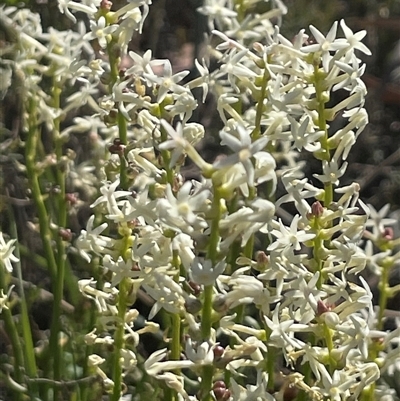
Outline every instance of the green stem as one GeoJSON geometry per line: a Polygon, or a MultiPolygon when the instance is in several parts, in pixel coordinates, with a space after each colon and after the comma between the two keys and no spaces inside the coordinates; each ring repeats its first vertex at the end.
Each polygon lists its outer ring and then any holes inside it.
{"type": "MultiPolygon", "coordinates": [[[[62,365],[62,355],[63,349],[59,343],[59,336],[61,329],[60,318],[62,314],[62,309],[61,304],[63,299],[65,270],[66,258],[65,245],[61,236],[57,234],[56,239],[57,252],[56,256],[57,266],[57,273],[53,280],[52,286],[54,298],[50,336],[50,342],[49,340],[51,354],[54,356],[53,369],[53,376],[55,381],[61,380],[62,365]]],[[[63,144],[60,135],[60,121],[57,117],[54,121],[53,137],[57,162],[56,178],[59,191],[56,198],[57,221],[58,229],[65,229],[67,222],[66,188],[65,185],[65,168],[63,165],[63,144]]],[[[60,109],[60,100],[61,90],[55,80],[53,83],[53,105],[56,109],[60,109]]],[[[54,401],[58,400],[59,388],[53,387],[53,397],[54,401]]]]}
{"type": "Polygon", "coordinates": [[[118,307],[118,313],[117,326],[116,331],[114,337],[114,349],[113,372],[113,377],[114,385],[113,392],[111,396],[110,401],[117,401],[121,398],[122,384],[122,374],[121,351],[124,346],[125,320],[125,316],[127,304],[127,297],[129,289],[129,278],[123,278],[119,284],[118,307]]]}
{"type": "MultiPolygon", "coordinates": [[[[91,373],[91,369],[88,362],[89,358],[93,353],[93,345],[87,344],[85,347],[85,357],[83,367],[83,372],[82,377],[88,377],[91,373]]],[[[95,278],[97,287],[101,288],[102,283],[99,276],[99,257],[96,256],[92,259],[91,264],[91,268],[90,270],[93,278],[95,278]]],[[[95,326],[97,318],[97,308],[91,307],[89,313],[89,321],[87,329],[87,333],[88,332],[92,331],[95,326]]],[[[91,389],[87,384],[82,388],[81,401],[87,401],[92,398],[90,397],[91,389]]]]}
{"type": "Polygon", "coordinates": [[[179,315],[180,314],[173,314],[171,315],[172,327],[172,332],[171,353],[171,360],[180,360],[181,348],[180,340],[181,334],[181,319],[179,315]]]}
{"type": "Polygon", "coordinates": [[[36,103],[32,97],[28,102],[28,107],[27,112],[28,116],[28,134],[26,144],[26,166],[28,179],[32,193],[32,196],[38,212],[40,234],[42,239],[45,258],[47,261],[47,266],[51,276],[55,278],[57,274],[57,265],[52,246],[52,236],[49,225],[49,219],[40,187],[38,176],[35,165],[35,160],[37,144],[40,133],[37,128],[36,109],[36,103]]]}
{"type": "MultiPolygon", "coordinates": [[[[170,153],[168,150],[161,150],[161,154],[163,162],[163,166],[166,172],[167,180],[167,181],[171,186],[173,189],[174,176],[174,172],[170,165],[171,158],[170,153]]],[[[161,125],[161,142],[163,142],[167,140],[168,139],[168,135],[165,129],[161,125]]]]}
{"type": "Polygon", "coordinates": [[[316,271],[320,272],[320,274],[317,283],[317,288],[321,290],[323,282],[322,273],[323,261],[320,257],[320,250],[322,249],[323,245],[323,241],[320,236],[319,232],[321,228],[320,225],[318,216],[314,216],[313,228],[316,234],[316,236],[313,241],[313,256],[316,263],[316,271]]]}
{"type": "MultiPolygon", "coordinates": [[[[119,67],[120,59],[114,53],[113,46],[117,44],[113,40],[107,44],[107,51],[109,59],[111,81],[110,79],[109,90],[112,94],[114,85],[118,82],[119,78],[119,67]]],[[[126,146],[128,144],[127,127],[127,121],[119,109],[117,118],[119,139],[122,145],[126,146]]],[[[127,172],[128,168],[127,163],[124,151],[124,154],[120,155],[120,185],[123,190],[128,190],[129,186],[129,180],[127,172]]]]}
{"type": "MultiPolygon", "coordinates": [[[[181,346],[181,318],[179,314],[171,314],[172,331],[171,354],[171,360],[180,360],[181,346]]],[[[173,252],[172,266],[173,265],[177,272],[174,277],[174,281],[179,284],[180,274],[180,268],[181,268],[179,256],[179,252],[175,249],[173,252]]]]}
{"type": "Polygon", "coordinates": [[[260,137],[261,133],[261,123],[262,115],[264,107],[264,100],[266,96],[266,92],[269,79],[270,81],[270,76],[269,71],[265,67],[260,90],[260,98],[258,99],[256,111],[255,126],[251,134],[252,139],[255,141],[256,140],[260,137]]]}
{"type": "MultiPolygon", "coordinates": [[[[19,246],[17,246],[14,252],[19,261],[14,264],[14,270],[19,283],[17,285],[20,298],[21,317],[20,321],[21,321],[23,341],[23,346],[26,372],[29,377],[33,378],[37,376],[36,360],[34,350],[34,345],[32,339],[32,335],[27,304],[25,293],[23,286],[22,268],[21,267],[19,246]]],[[[8,209],[10,217],[10,232],[12,237],[18,239],[18,233],[12,208],[10,205],[8,209]]],[[[32,388],[32,392],[36,395],[37,391],[35,384],[32,388]]]]}
{"type": "Polygon", "coordinates": [[[268,351],[267,358],[267,368],[268,378],[267,389],[273,391],[275,386],[275,367],[276,357],[277,353],[275,348],[271,346],[267,346],[268,351]]]}
{"type": "MultiPolygon", "coordinates": [[[[220,238],[219,231],[219,223],[221,219],[221,207],[220,203],[221,199],[221,195],[216,184],[214,182],[214,195],[212,209],[212,213],[213,219],[212,219],[210,236],[207,253],[207,258],[211,261],[213,266],[217,263],[218,255],[218,250],[220,238]]],[[[210,338],[212,325],[212,303],[214,286],[213,284],[205,286],[201,320],[201,334],[204,341],[208,340],[210,338]]],[[[213,376],[213,365],[208,365],[203,367],[203,372],[201,386],[202,401],[211,401],[211,392],[213,376]]]]}
{"type": "MultiPolygon", "coordinates": [[[[128,190],[129,186],[129,180],[127,172],[127,162],[124,154],[120,156],[120,185],[123,190],[128,190]]],[[[127,123],[125,118],[122,113],[118,110],[118,125],[119,139],[123,145],[127,145],[128,140],[127,139],[127,123]]]]}
{"type": "MultiPolygon", "coordinates": [[[[324,88],[325,73],[321,71],[316,64],[314,67],[314,76],[315,82],[316,98],[318,106],[317,110],[318,114],[318,125],[320,130],[324,132],[323,136],[320,139],[321,146],[322,150],[322,159],[326,161],[331,161],[330,149],[329,145],[328,140],[329,139],[327,126],[325,112],[325,105],[328,99],[324,96],[325,86],[324,88]]],[[[327,207],[332,203],[333,199],[333,187],[331,181],[324,184],[325,193],[324,198],[324,206],[327,207]]]]}
{"type": "Polygon", "coordinates": [[[388,286],[391,266],[382,265],[381,268],[381,276],[378,287],[380,292],[379,295],[379,309],[377,326],[377,330],[383,330],[384,324],[384,315],[388,300],[388,286]]]}
{"type": "Polygon", "coordinates": [[[202,382],[201,381],[202,394],[202,401],[211,401],[212,399],[211,390],[213,382],[213,378],[214,370],[213,365],[207,365],[203,367],[202,382]]]}
{"type": "MultiPolygon", "coordinates": [[[[25,364],[24,359],[23,347],[20,341],[18,334],[18,330],[16,326],[11,312],[6,304],[2,309],[0,315],[4,322],[6,332],[11,342],[12,347],[13,351],[14,361],[14,373],[16,382],[21,385],[24,383],[24,377],[23,373],[25,364]]],[[[8,285],[6,277],[6,271],[5,267],[0,261],[0,289],[3,289],[6,294],[6,288],[8,285]]],[[[15,392],[15,400],[18,401],[22,400],[23,398],[22,394],[18,392],[15,392]]]]}

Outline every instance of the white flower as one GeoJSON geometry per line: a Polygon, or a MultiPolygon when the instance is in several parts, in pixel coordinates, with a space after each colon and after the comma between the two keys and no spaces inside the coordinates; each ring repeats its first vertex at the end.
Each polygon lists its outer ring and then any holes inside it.
{"type": "Polygon", "coordinates": [[[279,249],[286,250],[292,248],[295,250],[301,250],[301,243],[305,242],[314,238],[316,234],[308,233],[304,230],[298,230],[298,223],[301,216],[297,215],[293,218],[289,228],[285,227],[281,220],[279,220],[279,230],[272,230],[271,234],[277,238],[268,248],[270,251],[279,249]]]}
{"type": "Polygon", "coordinates": [[[152,376],[156,376],[161,372],[175,369],[179,369],[184,368],[191,367],[195,364],[189,360],[177,361],[171,360],[167,360],[163,361],[167,355],[167,349],[165,348],[154,352],[147,358],[144,364],[144,367],[147,373],[152,376]]]}
{"type": "Polygon", "coordinates": [[[245,78],[254,78],[258,75],[243,64],[240,63],[240,60],[245,57],[249,53],[248,49],[245,49],[238,52],[234,48],[229,54],[229,59],[225,60],[218,73],[216,77],[222,76],[227,74],[229,82],[231,86],[236,92],[241,92],[236,84],[236,78],[242,79],[245,78]]]}
{"type": "Polygon", "coordinates": [[[318,29],[311,25],[310,30],[314,37],[317,43],[300,48],[302,52],[307,53],[321,52],[322,56],[322,64],[325,72],[328,72],[330,68],[329,64],[332,58],[330,52],[346,48],[348,46],[346,42],[342,39],[336,39],[337,26],[338,24],[336,20],[331,28],[326,37],[321,33],[318,29]]]}
{"type": "Polygon", "coordinates": [[[129,258],[126,262],[122,257],[118,257],[117,261],[114,261],[110,254],[104,256],[102,263],[104,268],[112,272],[111,286],[117,286],[123,278],[128,277],[136,277],[137,273],[132,269],[133,265],[133,260],[129,258]]]}
{"type": "Polygon", "coordinates": [[[313,174],[313,176],[319,180],[324,183],[331,183],[335,185],[339,185],[339,178],[343,176],[346,170],[348,163],[344,161],[339,169],[337,160],[333,159],[330,161],[323,160],[322,162],[323,174],[313,174]]]}
{"type": "Polygon", "coordinates": [[[93,279],[83,279],[78,281],[78,285],[80,292],[89,299],[93,299],[100,313],[105,312],[109,309],[112,303],[115,303],[116,297],[118,293],[117,289],[106,283],[103,290],[97,289],[96,284],[97,282],[93,279]]]}
{"type": "Polygon", "coordinates": [[[102,194],[91,206],[93,208],[102,203],[106,203],[107,210],[110,215],[118,215],[122,213],[118,208],[117,199],[131,195],[131,192],[122,190],[118,191],[116,190],[120,182],[119,178],[112,183],[108,182],[104,182],[102,187],[99,189],[102,194]]]}
{"type": "Polygon", "coordinates": [[[202,14],[209,16],[209,26],[210,30],[215,29],[214,20],[218,25],[222,30],[226,25],[230,25],[231,20],[237,16],[237,12],[232,10],[230,6],[229,0],[207,0],[202,7],[197,8],[197,11],[202,14]]]}
{"type": "Polygon", "coordinates": [[[189,71],[182,71],[176,74],[172,74],[172,68],[171,64],[169,60],[165,60],[162,75],[159,77],[153,74],[145,73],[143,75],[149,83],[157,85],[157,102],[160,103],[163,101],[168,92],[172,92],[178,94],[189,90],[182,86],[178,84],[185,76],[189,74],[189,71]]]}
{"type": "Polygon", "coordinates": [[[197,102],[191,92],[183,92],[179,94],[173,94],[174,100],[174,104],[165,106],[165,110],[169,112],[172,117],[178,115],[179,115],[183,125],[185,125],[192,115],[194,110],[197,108],[197,102]]]}
{"type": "Polygon", "coordinates": [[[372,227],[373,233],[374,235],[379,236],[384,233],[385,226],[390,226],[395,224],[399,221],[393,218],[388,218],[386,217],[390,209],[390,204],[384,205],[378,212],[371,204],[367,204],[370,211],[370,216],[366,223],[366,227],[372,227]]]}
{"type": "Polygon", "coordinates": [[[129,51],[129,56],[133,59],[134,65],[126,71],[127,76],[132,74],[140,76],[144,73],[153,74],[153,70],[152,67],[160,66],[164,64],[165,60],[152,60],[152,54],[151,50],[147,50],[142,56],[132,51],[129,51]]]}
{"type": "Polygon", "coordinates": [[[194,125],[192,124],[186,124],[185,128],[183,128],[182,124],[178,123],[175,130],[166,120],[161,120],[162,127],[167,131],[168,135],[171,139],[166,140],[159,145],[159,149],[174,149],[171,156],[170,167],[173,167],[180,156],[186,153],[197,166],[203,171],[208,171],[213,167],[204,161],[204,159],[199,154],[194,147],[195,142],[192,141],[193,136],[204,135],[204,127],[199,124],[194,125]],[[187,129],[189,125],[191,128],[187,129]]]}
{"type": "Polygon", "coordinates": [[[307,328],[307,325],[299,324],[294,323],[294,320],[284,320],[279,318],[280,312],[280,303],[275,308],[273,312],[272,320],[265,315],[264,316],[265,322],[271,331],[269,337],[268,342],[272,345],[285,348],[287,346],[291,346],[295,348],[300,348],[298,340],[294,339],[292,335],[294,331],[299,328],[307,328]]]}
{"type": "Polygon", "coordinates": [[[83,12],[89,15],[89,16],[93,15],[97,12],[97,8],[92,4],[88,6],[84,4],[69,0],[58,0],[58,6],[60,13],[64,14],[75,23],[76,23],[76,19],[74,15],[71,13],[69,9],[72,9],[76,11],[83,12]]]}
{"type": "Polygon", "coordinates": [[[19,261],[17,257],[13,255],[13,252],[15,248],[14,244],[16,241],[16,239],[8,240],[10,241],[6,242],[3,236],[3,232],[0,232],[0,263],[5,267],[7,271],[11,273],[13,269],[11,263],[15,263],[19,261]]]}
{"type": "Polygon", "coordinates": [[[190,268],[190,274],[193,281],[197,284],[206,286],[214,284],[216,279],[222,274],[226,267],[226,263],[223,259],[214,266],[210,260],[206,260],[201,262],[199,258],[195,258],[190,268]]]}
{"type": "Polygon", "coordinates": [[[359,60],[353,53],[351,56],[351,63],[339,61],[335,61],[335,65],[341,69],[345,74],[341,76],[342,80],[331,89],[335,91],[339,89],[344,88],[347,90],[352,92],[354,88],[364,85],[362,81],[361,82],[361,77],[364,73],[366,66],[365,64],[360,66],[359,60]]]}
{"type": "Polygon", "coordinates": [[[361,41],[365,36],[367,32],[364,30],[358,32],[354,34],[351,29],[347,26],[344,20],[341,20],[340,23],[342,29],[345,35],[347,41],[350,46],[351,49],[357,49],[366,54],[367,55],[371,55],[372,53],[371,52],[361,41]]]}
{"type": "Polygon", "coordinates": [[[182,233],[178,233],[172,240],[172,248],[174,251],[178,251],[178,254],[181,261],[186,270],[190,270],[189,269],[195,257],[194,251],[193,253],[194,245],[192,238],[188,234],[182,233]]]}
{"type": "Polygon", "coordinates": [[[202,63],[201,65],[197,59],[195,59],[195,65],[197,69],[201,76],[188,83],[189,88],[193,89],[191,88],[201,87],[203,91],[202,102],[204,103],[207,96],[209,87],[210,79],[210,74],[208,68],[204,59],[203,58],[202,63]]]}
{"type": "Polygon", "coordinates": [[[247,174],[247,182],[250,187],[254,186],[255,173],[253,164],[251,158],[264,149],[269,139],[266,137],[262,137],[253,142],[251,138],[250,133],[246,128],[239,124],[236,127],[237,137],[232,133],[224,131],[220,131],[221,145],[229,147],[235,153],[219,160],[213,164],[213,168],[217,170],[229,168],[230,167],[237,163],[241,163],[243,166],[247,174]]]}
{"type": "Polygon", "coordinates": [[[104,252],[106,248],[111,248],[113,240],[108,237],[99,235],[108,227],[108,223],[104,223],[99,226],[95,228],[93,226],[95,217],[93,214],[89,219],[87,223],[86,230],[82,230],[81,233],[76,242],[76,246],[80,252],[81,256],[88,262],[92,261],[91,260],[91,255],[87,252],[91,251],[99,255],[100,255],[104,252]]]}
{"type": "Polygon", "coordinates": [[[310,152],[314,152],[319,150],[321,146],[319,142],[315,142],[323,135],[323,131],[314,131],[313,127],[310,130],[309,117],[307,117],[300,123],[295,120],[295,119],[288,115],[288,118],[291,124],[291,131],[293,138],[294,142],[292,146],[300,151],[303,148],[310,152]]]}
{"type": "Polygon", "coordinates": [[[213,363],[214,357],[213,349],[214,347],[207,342],[197,343],[192,342],[192,338],[187,338],[185,346],[185,352],[188,359],[198,366],[210,365],[213,363]]]}
{"type": "Polygon", "coordinates": [[[175,198],[175,196],[169,183],[166,187],[165,192],[166,198],[159,199],[157,205],[157,209],[161,223],[174,230],[190,233],[196,230],[207,227],[207,223],[199,213],[207,208],[207,200],[209,196],[209,190],[202,189],[196,193],[190,194],[193,190],[192,182],[188,181],[183,184],[175,198]]]}
{"type": "Polygon", "coordinates": [[[118,38],[118,43],[121,47],[122,52],[125,53],[128,45],[131,40],[133,35],[135,31],[141,30],[143,22],[142,15],[139,7],[136,7],[132,4],[128,4],[129,10],[122,14],[121,20],[118,27],[115,31],[115,34],[118,38]]]}
{"type": "Polygon", "coordinates": [[[1,314],[3,309],[8,309],[8,305],[7,304],[11,294],[14,288],[14,285],[11,285],[8,290],[6,294],[5,294],[3,289],[0,289],[0,314],[1,314]]]}
{"type": "Polygon", "coordinates": [[[163,272],[153,272],[151,278],[155,283],[143,284],[143,287],[147,294],[151,296],[156,302],[150,311],[148,319],[150,320],[163,308],[170,313],[179,314],[183,312],[184,308],[185,300],[183,296],[184,294],[181,286],[163,272]]]}
{"type": "Polygon", "coordinates": [[[108,41],[107,36],[113,33],[118,27],[117,25],[112,25],[106,26],[107,22],[105,18],[102,16],[96,21],[91,20],[90,23],[91,32],[84,35],[84,39],[87,40],[97,39],[100,45],[103,49],[107,47],[108,41]]]}

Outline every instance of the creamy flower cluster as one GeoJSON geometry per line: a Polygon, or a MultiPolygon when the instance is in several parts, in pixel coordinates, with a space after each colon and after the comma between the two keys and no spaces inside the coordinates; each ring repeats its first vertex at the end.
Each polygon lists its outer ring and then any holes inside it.
{"type": "MultiPolygon", "coordinates": [[[[281,1],[273,1],[267,13],[255,13],[257,1],[206,0],[198,11],[208,17],[210,30],[209,55],[217,59],[219,67],[209,72],[207,60],[195,60],[198,77],[188,81],[188,71],[174,72],[169,60],[154,60],[149,50],[142,55],[126,49],[133,32],[141,32],[151,0],[133,0],[114,12],[109,2],[59,0],[59,10],[76,23],[75,11],[86,13],[91,23],[88,33],[80,22],[76,31],[42,33],[36,15],[13,8],[3,8],[2,13],[19,27],[23,46],[13,67],[25,73],[29,94],[37,100],[40,120],[51,129],[54,119],[86,104],[93,109],[93,115],[74,118],[74,123],[60,132],[61,137],[90,131],[95,144],[96,172],[101,178],[100,195],[92,202],[93,213],[74,245],[86,262],[98,259],[105,274],[101,285],[93,279],[80,280],[80,292],[94,301],[101,317],[97,327],[85,337],[89,345],[116,344],[113,335],[123,319],[124,343],[120,353],[123,377],[141,369],[160,384],[161,399],[167,399],[167,386],[182,400],[284,400],[290,389],[306,400],[397,400],[391,388],[380,376],[398,374],[400,362],[398,352],[400,329],[384,331],[384,311],[373,306],[371,291],[362,273],[368,264],[378,274],[399,262],[398,243],[386,226],[394,223],[359,200],[359,184],[341,185],[350,150],[369,120],[364,105],[366,88],[361,79],[365,66],[358,57],[371,54],[362,41],[366,31],[353,33],[343,20],[334,23],[326,36],[311,25],[312,39],[302,30],[292,39],[285,38],[271,21],[278,21],[288,11],[281,1]],[[222,154],[210,162],[205,161],[195,146],[204,138],[205,128],[191,119],[199,101],[192,92],[201,87],[203,103],[213,93],[223,129],[219,133],[222,154]],[[58,108],[51,107],[39,84],[44,75],[52,75],[61,85],[80,87],[58,108]],[[166,344],[139,364],[137,347],[144,332],[164,338],[166,344]],[[126,307],[142,296],[151,301],[151,311],[138,329],[139,311],[126,307]],[[320,170],[312,180],[303,174],[301,156],[320,160],[320,170]],[[185,180],[180,170],[189,159],[200,172],[197,180],[185,180]],[[170,331],[152,321],[160,312],[172,319],[170,331]],[[115,72],[123,57],[129,58],[129,68],[115,72]],[[333,133],[329,125],[340,116],[342,127],[333,133]],[[87,41],[96,40],[101,50],[94,53],[87,41]],[[120,141],[122,129],[127,131],[127,143],[120,141]],[[344,100],[335,101],[338,90],[345,94],[344,100]],[[284,207],[289,204],[296,213],[290,216],[284,207]]],[[[93,195],[93,168],[88,165],[77,165],[70,158],[68,176],[76,186],[93,195]]],[[[89,359],[109,390],[114,387],[112,376],[99,367],[105,360],[96,354],[89,359]]],[[[400,288],[383,288],[392,297],[400,288]]],[[[5,265],[10,270],[11,255],[5,265]]]]}

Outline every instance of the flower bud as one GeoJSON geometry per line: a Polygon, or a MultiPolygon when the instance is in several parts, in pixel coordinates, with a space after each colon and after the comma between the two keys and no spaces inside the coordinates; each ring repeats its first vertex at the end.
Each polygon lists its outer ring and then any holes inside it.
{"type": "Polygon", "coordinates": [[[221,294],[219,294],[214,298],[212,306],[215,311],[220,312],[225,312],[228,310],[228,306],[226,303],[225,296],[221,294]]]}
{"type": "Polygon", "coordinates": [[[113,110],[110,110],[109,114],[104,116],[103,119],[104,123],[109,127],[115,126],[117,124],[118,112],[116,109],[111,109],[113,110]]]}
{"type": "Polygon", "coordinates": [[[214,357],[217,358],[218,358],[222,357],[225,351],[224,347],[223,347],[219,345],[218,345],[213,348],[214,357]]]}
{"type": "Polygon", "coordinates": [[[229,399],[230,397],[230,391],[227,389],[223,387],[214,387],[213,390],[214,395],[217,401],[225,401],[229,399]]]}
{"type": "Polygon", "coordinates": [[[107,0],[102,0],[100,4],[100,9],[104,11],[110,11],[113,3],[111,1],[107,0]]]}
{"type": "Polygon", "coordinates": [[[387,241],[393,240],[394,236],[394,232],[392,227],[385,227],[383,231],[382,236],[385,240],[389,240],[387,241]]]}
{"type": "Polygon", "coordinates": [[[214,381],[213,388],[214,389],[220,387],[218,388],[222,388],[226,389],[226,385],[224,381],[220,380],[219,380],[215,382],[214,381]]]}
{"type": "Polygon", "coordinates": [[[324,209],[322,205],[319,201],[317,201],[313,203],[311,207],[311,212],[314,217],[320,217],[323,215],[324,209]]]}
{"type": "Polygon", "coordinates": [[[199,296],[201,292],[201,287],[200,285],[196,283],[191,280],[187,282],[188,283],[193,292],[193,293],[195,296],[199,296]]]}
{"type": "Polygon", "coordinates": [[[317,305],[317,315],[320,316],[324,313],[328,312],[332,309],[329,306],[322,301],[320,300],[318,300],[317,305]]]}
{"type": "Polygon", "coordinates": [[[256,255],[256,263],[257,261],[256,269],[259,271],[263,271],[267,268],[269,263],[269,259],[265,252],[263,251],[258,251],[256,255]]]}
{"type": "Polygon", "coordinates": [[[108,148],[110,152],[110,153],[114,154],[123,155],[124,151],[125,151],[126,145],[124,145],[118,138],[114,140],[112,145],[108,148]]]}
{"type": "Polygon", "coordinates": [[[185,308],[187,312],[193,315],[199,312],[202,308],[202,304],[200,300],[196,298],[194,298],[188,297],[185,302],[185,308]]]}
{"type": "Polygon", "coordinates": [[[62,228],[61,228],[58,233],[62,240],[65,241],[70,242],[72,238],[72,233],[70,229],[62,228]]]}
{"type": "Polygon", "coordinates": [[[66,193],[65,197],[65,201],[70,205],[72,206],[77,204],[78,202],[78,194],[76,193],[66,193]]]}
{"type": "Polygon", "coordinates": [[[111,76],[110,72],[106,71],[105,72],[104,71],[100,77],[100,82],[104,85],[109,85],[111,82],[111,76]]]}
{"type": "Polygon", "coordinates": [[[332,329],[336,328],[336,326],[340,323],[340,319],[338,315],[334,312],[327,312],[323,314],[323,316],[324,320],[328,327],[332,329]]]}

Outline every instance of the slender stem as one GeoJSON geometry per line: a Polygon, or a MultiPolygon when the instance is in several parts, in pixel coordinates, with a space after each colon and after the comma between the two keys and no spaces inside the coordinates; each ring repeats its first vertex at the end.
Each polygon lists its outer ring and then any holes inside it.
{"type": "Polygon", "coordinates": [[[316,271],[320,272],[317,283],[317,288],[321,290],[323,282],[322,273],[323,261],[320,257],[320,250],[322,249],[323,245],[323,241],[320,236],[319,232],[321,228],[320,225],[318,216],[314,216],[313,228],[316,234],[316,235],[313,241],[313,256],[316,263],[316,271]]]}
{"type": "MultiPolygon", "coordinates": [[[[315,82],[316,98],[318,106],[317,110],[318,114],[318,125],[320,130],[324,132],[323,136],[320,139],[321,146],[322,150],[322,156],[323,160],[330,162],[331,160],[330,150],[328,140],[329,139],[327,126],[325,112],[325,105],[328,99],[324,95],[325,90],[324,85],[325,73],[322,72],[316,64],[314,67],[314,76],[315,82]]],[[[324,185],[325,192],[324,199],[324,203],[325,207],[329,206],[333,200],[333,187],[331,182],[326,182],[324,185]]]]}
{"type": "Polygon", "coordinates": [[[116,331],[114,337],[114,349],[113,372],[113,377],[114,385],[113,392],[111,396],[110,401],[117,401],[121,398],[122,384],[122,374],[121,351],[124,346],[125,320],[125,316],[127,304],[127,296],[129,288],[129,278],[123,278],[119,284],[118,307],[118,315],[117,326],[116,331]]]}
{"type": "MultiPolygon", "coordinates": [[[[15,379],[17,383],[22,385],[24,381],[23,370],[25,365],[23,349],[24,349],[20,341],[18,334],[18,330],[16,326],[11,312],[7,305],[4,305],[0,313],[1,316],[4,322],[6,332],[11,342],[14,358],[14,369],[15,379]]],[[[6,275],[6,269],[0,261],[0,289],[3,289],[5,293],[8,286],[6,275]]],[[[15,392],[15,400],[19,401],[23,399],[22,394],[18,392],[15,392]]]]}
{"type": "Polygon", "coordinates": [[[212,301],[213,289],[213,285],[209,285],[204,287],[204,296],[202,312],[201,323],[201,334],[203,339],[206,340],[210,337],[212,324],[212,301]]]}
{"type": "MultiPolygon", "coordinates": [[[[61,380],[62,365],[62,357],[63,349],[59,344],[59,335],[61,330],[60,317],[62,314],[62,308],[61,304],[63,299],[66,256],[64,240],[58,234],[56,238],[57,252],[56,256],[57,266],[57,273],[53,280],[53,291],[54,299],[52,315],[52,319],[50,337],[50,349],[51,353],[54,357],[53,368],[53,376],[55,381],[61,380]]],[[[56,197],[57,223],[59,229],[65,228],[67,223],[66,186],[65,185],[65,169],[63,165],[63,144],[60,135],[60,121],[58,117],[54,121],[53,137],[58,166],[56,173],[57,184],[59,191],[56,197]]],[[[60,100],[61,90],[58,86],[58,84],[54,79],[53,86],[53,105],[56,109],[60,109],[60,100]]],[[[53,397],[54,401],[58,400],[59,388],[53,387],[53,397]]]]}
{"type": "Polygon", "coordinates": [[[267,388],[270,390],[274,390],[275,384],[275,370],[276,350],[273,346],[267,346],[268,351],[267,356],[267,365],[268,379],[267,388]]]}
{"type": "MultiPolygon", "coordinates": [[[[82,377],[89,377],[90,373],[90,368],[88,362],[89,357],[93,352],[93,345],[87,344],[85,348],[85,362],[83,366],[83,372],[82,377]]],[[[101,281],[99,277],[99,266],[100,260],[97,256],[92,259],[91,263],[91,267],[92,277],[94,277],[96,281],[98,288],[102,285],[101,281]]],[[[88,332],[92,331],[95,326],[97,317],[97,308],[90,308],[89,314],[89,321],[87,330],[88,332]]],[[[90,397],[91,388],[86,385],[82,388],[81,401],[89,401],[90,397]]]]}
{"type": "MultiPolygon", "coordinates": [[[[220,202],[221,198],[218,189],[214,187],[214,191],[213,208],[212,212],[213,214],[213,219],[211,225],[211,230],[208,248],[207,256],[211,261],[214,267],[216,263],[218,255],[219,235],[219,222],[221,218],[221,213],[220,202]]],[[[208,339],[210,336],[212,323],[211,319],[212,311],[212,305],[213,285],[209,285],[204,287],[204,298],[202,310],[201,333],[204,340],[208,339]]]]}
{"type": "Polygon", "coordinates": [[[214,370],[213,365],[207,365],[203,367],[202,382],[201,381],[202,394],[202,401],[211,401],[212,399],[211,390],[213,382],[213,378],[214,370]]]}
{"type": "Polygon", "coordinates": [[[268,83],[270,76],[269,71],[265,67],[262,82],[260,90],[260,96],[257,103],[255,123],[255,127],[252,132],[251,136],[254,141],[258,139],[260,137],[261,133],[261,123],[262,115],[264,107],[264,100],[266,96],[266,91],[268,83]]]}
{"type": "MultiPolygon", "coordinates": [[[[171,314],[172,331],[171,352],[171,360],[179,360],[181,355],[181,318],[179,314],[171,314]]],[[[179,252],[174,249],[173,254],[172,264],[177,271],[174,277],[174,281],[179,284],[180,272],[180,265],[179,252]]]]}
{"type": "MultiPolygon", "coordinates": [[[[120,156],[120,185],[123,190],[128,190],[129,186],[129,181],[127,171],[127,162],[124,154],[120,156]]],[[[122,144],[126,145],[128,141],[127,138],[127,121],[123,115],[119,110],[118,115],[118,126],[119,138],[122,144]]]]}
{"type": "MultiPolygon", "coordinates": [[[[29,377],[33,378],[37,376],[36,357],[35,359],[34,345],[32,339],[32,335],[26,298],[23,285],[22,268],[21,269],[19,246],[17,246],[14,252],[19,261],[14,264],[14,271],[18,280],[17,286],[20,299],[21,317],[20,321],[21,321],[23,341],[23,347],[26,373],[29,377]]],[[[12,207],[10,205],[8,209],[10,217],[10,232],[12,237],[18,239],[18,233],[12,207]]],[[[37,390],[35,384],[32,388],[32,392],[36,394],[37,390]]]]}
{"type": "MultiPolygon", "coordinates": [[[[111,41],[107,44],[107,51],[109,59],[111,80],[110,79],[109,90],[112,94],[114,85],[118,82],[119,78],[119,66],[120,60],[118,56],[116,56],[114,49],[115,42],[111,41]]],[[[117,120],[118,126],[118,134],[121,144],[126,146],[128,142],[127,131],[127,123],[126,119],[120,110],[118,110],[117,120]]],[[[123,190],[128,190],[129,186],[129,180],[127,172],[128,168],[126,159],[125,158],[125,153],[120,156],[120,185],[123,190]]]]}
{"type": "MultiPolygon", "coordinates": [[[[161,154],[163,161],[163,166],[166,172],[167,178],[167,182],[173,187],[174,176],[174,172],[170,165],[171,158],[170,153],[168,150],[161,150],[161,154]]],[[[161,141],[163,142],[167,140],[168,136],[166,131],[162,125],[160,130],[161,134],[161,141]]]]}
{"type": "Polygon", "coordinates": [[[384,312],[387,306],[388,298],[388,287],[390,272],[391,265],[387,266],[388,265],[381,265],[381,276],[378,287],[380,292],[379,295],[379,310],[378,315],[377,330],[383,330],[384,322],[384,312]]]}
{"type": "Polygon", "coordinates": [[[172,327],[172,331],[171,352],[171,360],[178,360],[180,359],[181,347],[180,341],[181,333],[181,319],[179,315],[180,314],[173,314],[171,315],[172,327]]]}
{"type": "MultiPolygon", "coordinates": [[[[221,199],[221,195],[216,184],[214,184],[214,196],[212,208],[212,213],[213,217],[211,225],[211,230],[207,254],[207,257],[212,263],[214,267],[218,257],[218,250],[220,238],[219,231],[219,224],[221,217],[221,208],[220,203],[221,199]]],[[[205,286],[201,320],[201,333],[203,340],[207,340],[210,338],[212,325],[212,303],[214,286],[212,284],[205,286]]],[[[202,400],[207,401],[211,400],[211,393],[213,374],[213,365],[208,365],[203,367],[203,373],[201,385],[202,400]]]]}
{"type": "Polygon", "coordinates": [[[35,99],[31,98],[28,103],[28,134],[26,144],[26,162],[27,174],[32,193],[32,196],[37,209],[39,221],[40,234],[42,239],[45,257],[48,269],[52,277],[55,278],[57,273],[57,265],[52,246],[52,236],[49,225],[49,219],[40,187],[38,176],[35,165],[35,160],[37,144],[40,133],[37,128],[36,109],[35,99]]]}

